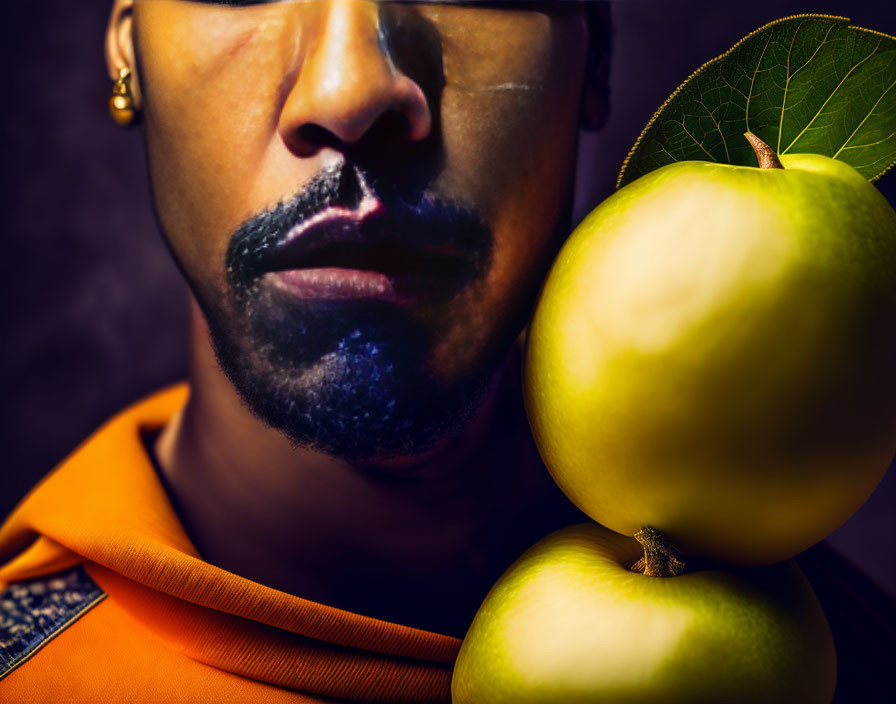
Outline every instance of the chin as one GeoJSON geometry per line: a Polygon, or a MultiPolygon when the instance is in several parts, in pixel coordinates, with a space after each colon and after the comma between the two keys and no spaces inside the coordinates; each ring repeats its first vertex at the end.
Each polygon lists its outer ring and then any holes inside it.
{"type": "Polygon", "coordinates": [[[437,335],[402,311],[378,302],[317,302],[299,306],[266,305],[264,296],[254,299],[254,304],[228,316],[207,311],[211,341],[221,367],[251,412],[266,425],[281,432],[295,445],[361,464],[377,465],[398,458],[414,457],[431,451],[438,442],[465,424],[474,413],[500,360],[483,358],[448,381],[438,380],[430,362],[437,335]]]}

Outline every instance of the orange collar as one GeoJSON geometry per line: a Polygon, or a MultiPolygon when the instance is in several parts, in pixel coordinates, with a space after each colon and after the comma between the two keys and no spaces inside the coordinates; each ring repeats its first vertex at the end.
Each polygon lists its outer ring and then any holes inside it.
{"type": "Polygon", "coordinates": [[[203,662],[251,678],[313,694],[355,701],[430,702],[447,700],[451,668],[460,644],[458,639],[369,618],[284,593],[230,573],[202,560],[178,520],[143,445],[141,433],[160,429],[185,404],[190,389],[183,384],[161,392],[129,408],[104,425],[31,492],[0,529],[0,557],[20,553],[0,569],[0,584],[48,574],[81,562],[98,585],[140,622],[176,649],[203,662]]]}

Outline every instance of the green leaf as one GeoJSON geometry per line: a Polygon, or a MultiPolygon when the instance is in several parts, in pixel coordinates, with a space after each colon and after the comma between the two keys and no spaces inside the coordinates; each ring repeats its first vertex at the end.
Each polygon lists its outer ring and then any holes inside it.
{"type": "Polygon", "coordinates": [[[870,180],[877,179],[896,164],[896,38],[878,32],[850,26],[848,18],[819,15],[798,15],[772,22],[750,34],[725,53],[701,67],[676,90],[652,118],[627,157],[616,186],[623,185],[655,169],[675,161],[696,160],[755,166],[756,158],[743,133],[751,131],[780,153],[819,153],[848,163],[870,180]]]}

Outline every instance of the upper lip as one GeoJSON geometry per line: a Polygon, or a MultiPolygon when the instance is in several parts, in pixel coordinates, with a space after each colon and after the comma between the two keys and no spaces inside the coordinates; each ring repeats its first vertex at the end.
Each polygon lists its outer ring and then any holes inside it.
{"type": "Polygon", "coordinates": [[[441,274],[461,274],[468,267],[462,252],[448,246],[423,245],[414,239],[412,232],[392,218],[387,208],[377,198],[367,197],[354,209],[338,206],[330,206],[292,227],[284,237],[267,251],[262,268],[264,273],[278,271],[328,267],[376,271],[391,275],[436,273],[441,274]]]}

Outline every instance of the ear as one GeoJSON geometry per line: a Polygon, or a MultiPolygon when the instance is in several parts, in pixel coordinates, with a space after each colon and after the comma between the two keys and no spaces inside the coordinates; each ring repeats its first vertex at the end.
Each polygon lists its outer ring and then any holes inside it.
{"type": "Polygon", "coordinates": [[[603,127],[609,115],[609,89],[610,61],[612,50],[612,25],[610,4],[603,2],[589,2],[586,9],[589,29],[589,47],[582,98],[581,123],[583,130],[596,131],[603,127]]]}
{"type": "Polygon", "coordinates": [[[107,27],[105,41],[105,57],[110,79],[114,81],[118,79],[120,69],[128,67],[131,71],[130,87],[135,109],[142,110],[142,95],[137,67],[133,30],[133,14],[134,0],[114,0],[107,27]]]}

